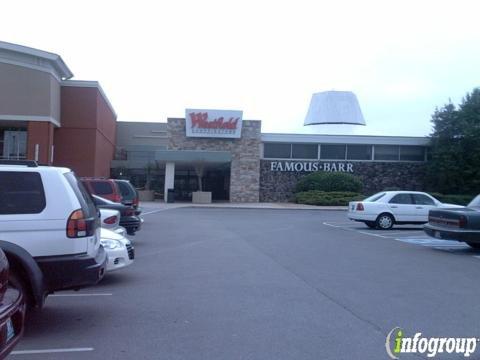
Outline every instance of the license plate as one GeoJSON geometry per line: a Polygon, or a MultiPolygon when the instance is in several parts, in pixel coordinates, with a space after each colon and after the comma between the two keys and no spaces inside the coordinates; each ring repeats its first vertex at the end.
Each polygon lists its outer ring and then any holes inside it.
{"type": "Polygon", "coordinates": [[[15,332],[12,320],[9,318],[6,323],[6,330],[7,332],[6,337],[6,341],[8,342],[15,336],[15,332]]]}
{"type": "Polygon", "coordinates": [[[434,233],[434,237],[439,239],[443,238],[441,236],[441,234],[439,231],[435,231],[434,233]]]}

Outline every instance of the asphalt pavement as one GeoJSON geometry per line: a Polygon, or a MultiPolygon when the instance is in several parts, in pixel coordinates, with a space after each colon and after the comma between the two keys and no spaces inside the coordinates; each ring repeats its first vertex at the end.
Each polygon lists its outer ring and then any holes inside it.
{"type": "MultiPolygon", "coordinates": [[[[48,298],[46,308],[30,317],[26,333],[10,359],[229,359],[388,359],[385,344],[387,334],[397,325],[410,335],[419,332],[428,337],[480,337],[480,292],[478,284],[480,253],[460,243],[441,242],[426,237],[418,226],[402,226],[389,231],[372,230],[361,224],[348,221],[344,211],[247,209],[179,208],[147,214],[142,230],[135,236],[136,261],[131,267],[107,275],[99,285],[76,292],[64,292],[48,298]]],[[[469,358],[479,359],[480,349],[469,358]]],[[[451,354],[442,358],[465,358],[451,354]]],[[[410,358],[403,354],[399,358],[410,358]]]]}

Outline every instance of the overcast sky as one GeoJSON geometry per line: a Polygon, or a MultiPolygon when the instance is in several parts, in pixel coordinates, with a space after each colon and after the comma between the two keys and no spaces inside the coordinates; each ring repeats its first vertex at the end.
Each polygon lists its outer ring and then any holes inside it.
{"type": "Polygon", "coordinates": [[[467,92],[480,85],[479,1],[368,1],[304,1],[221,0],[163,1],[33,1],[14,0],[1,2],[0,40],[50,51],[61,55],[74,74],[74,79],[99,81],[114,107],[121,121],[166,121],[166,117],[183,117],[185,108],[235,109],[244,111],[244,119],[261,119],[263,132],[325,132],[400,135],[427,135],[430,131],[430,117],[436,106],[444,105],[450,98],[457,104],[467,92]],[[336,128],[304,128],[303,123],[312,93],[332,89],[353,91],[358,97],[367,125],[360,129],[343,126],[336,128]]]}

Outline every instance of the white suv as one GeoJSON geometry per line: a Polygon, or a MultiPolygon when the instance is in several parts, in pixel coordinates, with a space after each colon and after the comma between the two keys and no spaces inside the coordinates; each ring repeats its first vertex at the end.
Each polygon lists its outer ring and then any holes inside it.
{"type": "Polygon", "coordinates": [[[39,166],[33,161],[0,161],[0,245],[9,260],[13,277],[24,289],[31,304],[41,308],[46,295],[58,290],[77,289],[97,283],[104,275],[107,259],[105,251],[100,245],[100,224],[98,212],[90,197],[72,171],[66,168],[39,166]]]}

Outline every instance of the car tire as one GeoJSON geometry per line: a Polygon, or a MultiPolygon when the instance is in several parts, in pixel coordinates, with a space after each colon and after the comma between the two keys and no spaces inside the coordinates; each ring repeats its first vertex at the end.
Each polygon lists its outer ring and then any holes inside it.
{"type": "Polygon", "coordinates": [[[11,268],[9,272],[9,277],[8,281],[9,285],[17,289],[22,295],[27,306],[27,311],[32,305],[30,296],[29,295],[27,286],[25,282],[18,272],[11,268]]]}
{"type": "Polygon", "coordinates": [[[366,221],[365,223],[367,227],[371,228],[373,229],[377,227],[376,222],[374,221],[366,221]]]}
{"type": "Polygon", "coordinates": [[[392,228],[394,224],[395,221],[392,215],[387,213],[381,213],[377,218],[375,222],[377,228],[381,229],[382,230],[388,230],[392,228]]]}
{"type": "Polygon", "coordinates": [[[468,245],[474,249],[479,249],[480,251],[480,243],[468,242],[466,242],[467,244],[468,245]]]}

